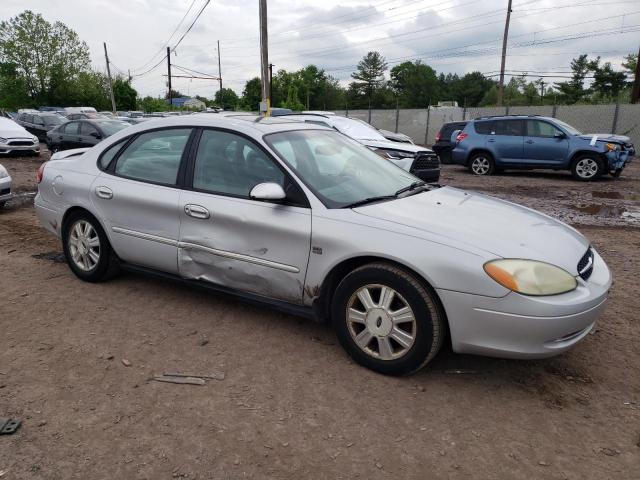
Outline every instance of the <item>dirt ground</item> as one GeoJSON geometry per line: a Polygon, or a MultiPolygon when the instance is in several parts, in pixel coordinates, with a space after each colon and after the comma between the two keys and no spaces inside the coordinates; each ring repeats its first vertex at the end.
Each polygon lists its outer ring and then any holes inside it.
{"type": "Polygon", "coordinates": [[[79,282],[63,263],[33,255],[62,251],[59,242],[39,228],[28,192],[35,191],[35,172],[43,158],[2,159],[23,194],[0,212],[0,417],[19,417],[25,422],[15,435],[0,436],[0,478],[4,479],[234,479],[238,478],[419,479],[640,479],[640,300],[637,284],[640,270],[640,225],[638,221],[640,164],[637,160],[617,181],[609,177],[590,184],[575,182],[567,172],[520,172],[479,179],[454,166],[444,166],[441,183],[486,192],[536,208],[574,224],[587,235],[611,267],[615,278],[608,307],[593,333],[568,354],[542,361],[516,361],[457,355],[445,347],[427,369],[407,378],[380,376],[351,362],[326,326],[172,283],[127,273],[104,285],[79,282]],[[171,371],[226,374],[224,380],[208,380],[205,386],[179,385],[149,381],[153,375],[171,371]]]}

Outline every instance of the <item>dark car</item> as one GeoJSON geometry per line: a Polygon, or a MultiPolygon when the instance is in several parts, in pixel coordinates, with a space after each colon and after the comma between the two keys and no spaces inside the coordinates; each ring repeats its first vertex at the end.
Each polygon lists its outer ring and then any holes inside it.
{"type": "Polygon", "coordinates": [[[475,175],[490,175],[497,170],[512,169],[538,169],[569,170],[576,179],[584,181],[593,180],[607,173],[618,177],[635,155],[635,148],[629,137],[611,134],[584,134],[562,121],[551,117],[514,115],[510,116],[482,117],[468,122],[464,129],[457,134],[451,160],[457,164],[466,166],[475,175]]]}
{"type": "Polygon", "coordinates": [[[82,113],[72,113],[68,115],[67,114],[67,119],[70,120],[93,119],[106,119],[107,117],[101,114],[92,112],[84,112],[82,113]]]}
{"type": "Polygon", "coordinates": [[[103,119],[96,119],[94,120],[80,120],[70,121],[48,132],[46,141],[48,147],[51,152],[76,148],[82,148],[91,147],[95,145],[105,138],[121,130],[130,126],[128,123],[113,120],[103,119]]]}
{"type": "Polygon", "coordinates": [[[458,122],[452,122],[444,123],[435,138],[435,143],[432,147],[432,149],[438,156],[442,164],[447,164],[451,163],[451,152],[455,145],[451,140],[452,133],[457,130],[463,130],[468,122],[464,121],[460,121],[458,122]]]}
{"type": "Polygon", "coordinates": [[[54,113],[20,113],[15,120],[15,121],[30,133],[37,136],[40,141],[45,141],[47,132],[56,127],[66,122],[67,120],[59,115],[54,113]]]}

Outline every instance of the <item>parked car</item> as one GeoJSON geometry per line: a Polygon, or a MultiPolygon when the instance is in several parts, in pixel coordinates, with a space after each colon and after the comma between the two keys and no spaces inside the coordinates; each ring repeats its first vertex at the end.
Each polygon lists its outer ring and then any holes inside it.
{"type": "Polygon", "coordinates": [[[137,118],[142,117],[144,116],[144,112],[140,111],[117,111],[116,113],[118,117],[124,117],[137,118]]]}
{"type": "Polygon", "coordinates": [[[70,269],[81,279],[92,283],[109,279],[121,268],[169,277],[268,304],[294,313],[332,321],[340,342],[357,362],[385,374],[405,374],[421,368],[435,356],[448,334],[454,351],[517,358],[549,357],[565,351],[587,336],[605,305],[612,277],[605,263],[586,238],[571,227],[535,211],[477,193],[425,184],[347,136],[313,123],[293,122],[286,118],[228,117],[208,114],[151,121],[118,132],[94,148],[57,153],[39,168],[35,208],[43,228],[60,237],[70,269]]]}
{"type": "Polygon", "coordinates": [[[80,113],[72,113],[67,115],[67,119],[70,120],[93,119],[110,119],[110,118],[100,113],[88,112],[84,112],[80,113]]]}
{"type": "Polygon", "coordinates": [[[100,118],[92,120],[80,120],[70,121],[48,132],[46,142],[48,147],[51,152],[56,152],[60,150],[64,150],[87,147],[91,147],[113,134],[130,126],[130,124],[124,122],[100,118]]]}
{"type": "Polygon", "coordinates": [[[96,109],[93,107],[65,107],[64,110],[65,115],[75,114],[80,113],[97,113],[96,109]]]}
{"type": "Polygon", "coordinates": [[[100,111],[99,114],[106,118],[113,119],[117,118],[116,117],[111,111],[100,111]]]}
{"type": "Polygon", "coordinates": [[[452,135],[454,131],[458,130],[460,131],[464,129],[467,123],[466,121],[461,121],[457,122],[450,122],[444,123],[436,135],[434,144],[432,148],[443,164],[447,164],[451,163],[451,152],[455,144],[455,137],[452,142],[452,135]]]}
{"type": "Polygon", "coordinates": [[[11,190],[12,184],[12,179],[8,172],[4,166],[0,164],[0,209],[4,208],[7,201],[11,199],[13,195],[11,190]]]}
{"type": "Polygon", "coordinates": [[[294,119],[313,124],[328,126],[358,141],[371,149],[381,156],[391,161],[400,167],[425,181],[432,182],[438,182],[440,174],[440,163],[434,152],[424,147],[406,143],[391,142],[379,133],[375,128],[363,121],[356,119],[334,115],[316,114],[294,114],[285,116],[289,119],[294,119]]]}
{"type": "Polygon", "coordinates": [[[66,122],[66,119],[54,113],[19,113],[15,121],[29,132],[33,134],[41,141],[45,141],[47,132],[53,128],[66,122]]]}
{"type": "Polygon", "coordinates": [[[0,116],[0,154],[12,154],[25,153],[39,155],[40,147],[38,138],[14,121],[0,116]]]}
{"type": "Polygon", "coordinates": [[[453,163],[467,166],[471,172],[477,175],[490,175],[497,170],[508,169],[539,169],[570,170],[575,179],[586,181],[593,180],[607,173],[618,177],[635,154],[635,148],[628,136],[607,134],[583,134],[573,127],[557,119],[537,116],[500,116],[498,117],[482,117],[468,122],[464,129],[456,135],[455,146],[452,152],[453,163]]]}

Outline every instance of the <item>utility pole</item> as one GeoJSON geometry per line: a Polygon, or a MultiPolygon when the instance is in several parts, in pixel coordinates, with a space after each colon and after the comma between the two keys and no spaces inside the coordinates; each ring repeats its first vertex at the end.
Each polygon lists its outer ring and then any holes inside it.
{"type": "Polygon", "coordinates": [[[270,110],[269,93],[270,89],[269,80],[268,42],[267,21],[267,0],[259,0],[259,13],[260,35],[261,70],[262,90],[262,101],[260,110],[264,113],[265,116],[270,116],[270,110]]]}
{"type": "Polygon", "coordinates": [[[512,0],[508,0],[508,5],[506,18],[503,39],[502,50],[501,63],[499,84],[498,89],[497,102],[498,106],[502,106],[504,87],[504,75],[506,59],[507,45],[510,17],[512,9],[512,0]]]}
{"type": "Polygon", "coordinates": [[[218,70],[219,76],[218,74],[219,86],[219,90],[222,91],[222,85],[221,66],[220,47],[220,43],[218,39],[217,43],[218,57],[218,70]]]}
{"type": "Polygon", "coordinates": [[[170,52],[170,47],[167,46],[167,55],[166,53],[167,60],[168,76],[167,74],[168,82],[168,97],[169,107],[172,107],[172,94],[171,73],[171,65],[170,56],[171,50],[170,52]]]}
{"type": "Polygon", "coordinates": [[[113,91],[112,80],[108,55],[107,51],[106,42],[103,42],[104,49],[106,62],[107,71],[109,83],[109,87],[112,107],[112,111],[115,116],[116,113],[116,107],[114,95],[113,91]]]}
{"type": "Polygon", "coordinates": [[[269,98],[270,106],[273,105],[272,87],[273,71],[273,64],[269,63],[269,98]]]}
{"type": "Polygon", "coordinates": [[[542,81],[541,79],[540,86],[541,105],[543,104],[544,90],[545,92],[544,87],[545,83],[543,79],[542,81]]]}
{"type": "Polygon", "coordinates": [[[631,103],[634,104],[639,102],[640,98],[640,51],[639,49],[638,57],[636,63],[635,74],[634,79],[631,96],[631,103]]]}
{"type": "Polygon", "coordinates": [[[130,71],[130,69],[128,69],[128,79],[129,83],[130,83],[132,79],[130,71]]]}

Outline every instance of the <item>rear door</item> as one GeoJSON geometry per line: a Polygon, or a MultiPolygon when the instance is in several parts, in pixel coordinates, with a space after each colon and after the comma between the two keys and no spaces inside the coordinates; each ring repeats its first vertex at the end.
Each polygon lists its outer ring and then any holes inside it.
{"type": "Polygon", "coordinates": [[[494,129],[489,136],[487,140],[487,147],[493,152],[497,165],[504,164],[521,165],[523,161],[524,140],[523,131],[524,128],[523,121],[519,119],[505,119],[503,120],[496,120],[492,123],[494,129]]]}
{"type": "Polygon", "coordinates": [[[268,153],[252,140],[233,132],[205,128],[201,135],[180,202],[180,235],[178,257],[178,266],[181,277],[203,280],[227,287],[298,304],[302,302],[303,289],[310,250],[311,228],[311,211],[300,188],[268,153]],[[249,193],[255,185],[267,182],[279,183],[287,193],[287,201],[270,202],[251,199],[249,193]]]}
{"type": "Polygon", "coordinates": [[[99,159],[99,165],[106,169],[96,179],[91,188],[92,199],[100,217],[104,219],[114,249],[121,259],[130,263],[170,273],[177,273],[177,250],[180,218],[179,213],[180,190],[179,185],[188,143],[193,128],[167,128],[141,133],[129,143],[122,146],[122,151],[114,152],[110,149],[120,148],[120,143],[105,151],[99,159]],[[104,161],[105,155],[110,162],[104,161]]]}
{"type": "Polygon", "coordinates": [[[77,148],[77,140],[79,132],[80,126],[79,122],[75,121],[72,121],[63,126],[56,134],[53,138],[54,142],[59,144],[59,148],[62,150],[74,148],[77,148]]]}
{"type": "Polygon", "coordinates": [[[88,122],[81,122],[80,127],[78,142],[79,145],[83,147],[91,147],[95,145],[101,141],[101,134],[95,126],[88,122]]]}
{"type": "Polygon", "coordinates": [[[526,135],[524,141],[524,157],[529,164],[540,166],[560,166],[566,162],[569,146],[569,142],[565,134],[548,121],[536,119],[526,120],[526,135]]]}

